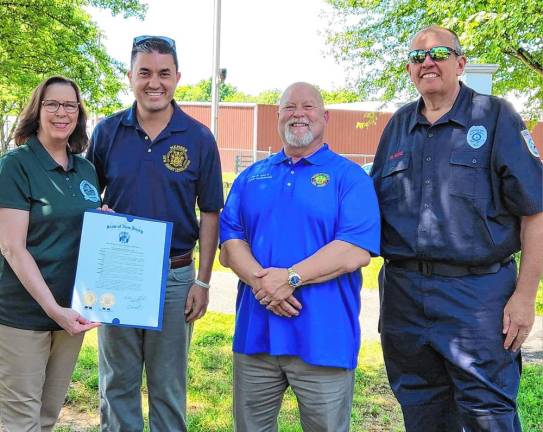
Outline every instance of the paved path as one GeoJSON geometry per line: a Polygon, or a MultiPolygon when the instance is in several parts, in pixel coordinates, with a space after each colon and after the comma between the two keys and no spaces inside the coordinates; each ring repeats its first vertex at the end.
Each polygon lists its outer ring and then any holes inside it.
{"type": "MultiPolygon", "coordinates": [[[[212,277],[211,284],[210,301],[209,310],[219,312],[235,314],[235,302],[238,280],[233,273],[225,272],[214,272],[212,277]]],[[[362,331],[362,336],[363,340],[379,340],[379,334],[377,330],[377,326],[379,314],[379,302],[377,290],[362,290],[362,310],[360,319],[362,331]]],[[[529,337],[523,347],[523,360],[526,362],[535,362],[543,364],[543,317],[536,317],[536,321],[529,337]]]]}

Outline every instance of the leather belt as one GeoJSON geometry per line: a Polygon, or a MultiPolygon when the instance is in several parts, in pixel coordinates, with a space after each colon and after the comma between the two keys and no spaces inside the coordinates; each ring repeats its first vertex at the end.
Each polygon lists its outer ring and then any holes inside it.
{"type": "Polygon", "coordinates": [[[192,250],[182,255],[174,256],[170,257],[170,267],[171,269],[175,269],[188,266],[192,263],[193,259],[192,258],[192,250]]]}
{"type": "Polygon", "coordinates": [[[386,265],[401,268],[406,270],[419,272],[426,276],[434,275],[452,277],[458,277],[470,275],[479,275],[497,273],[503,265],[508,264],[512,259],[512,257],[508,257],[501,261],[488,265],[472,266],[451,264],[437,261],[426,261],[411,259],[389,261],[391,260],[386,260],[386,265]]]}

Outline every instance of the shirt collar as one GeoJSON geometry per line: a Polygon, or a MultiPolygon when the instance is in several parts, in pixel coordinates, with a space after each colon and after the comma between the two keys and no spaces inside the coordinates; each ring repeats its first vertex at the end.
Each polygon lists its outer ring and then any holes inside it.
{"type": "MultiPolygon", "coordinates": [[[[328,161],[333,155],[329,148],[328,144],[324,143],[318,150],[307,157],[301,158],[299,162],[303,162],[314,165],[322,165],[328,161]]],[[[283,148],[282,150],[271,157],[271,163],[276,165],[291,159],[285,153],[283,148]]]]}
{"type": "MultiPolygon", "coordinates": [[[[56,162],[47,151],[37,137],[34,135],[28,139],[26,143],[33,152],[40,163],[47,171],[51,171],[59,169],[59,168],[64,171],[63,167],[56,162]]],[[[67,149],[68,157],[68,162],[67,171],[76,170],[74,162],[74,157],[72,153],[67,149]]]]}
{"type": "MultiPolygon", "coordinates": [[[[469,106],[469,102],[474,91],[459,81],[460,86],[460,90],[450,111],[443,116],[436,124],[442,124],[451,121],[461,125],[465,128],[468,122],[469,111],[468,113],[469,106]]],[[[421,96],[417,101],[415,114],[411,116],[411,119],[409,125],[409,132],[411,133],[418,124],[430,125],[428,121],[422,114],[422,110],[425,104],[421,96]]]]}
{"type": "MultiPolygon", "coordinates": [[[[183,112],[177,104],[172,99],[173,112],[168,124],[165,129],[171,132],[182,131],[188,129],[189,125],[188,118],[187,114],[183,112]]],[[[125,111],[121,121],[124,126],[139,128],[139,124],[137,118],[137,103],[138,102],[134,101],[133,105],[125,111]]]]}

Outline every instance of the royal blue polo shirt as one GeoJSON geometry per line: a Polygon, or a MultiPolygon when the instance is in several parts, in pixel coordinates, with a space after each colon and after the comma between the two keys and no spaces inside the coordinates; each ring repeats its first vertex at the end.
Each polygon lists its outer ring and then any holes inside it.
{"type": "Polygon", "coordinates": [[[499,262],[520,249],[520,224],[522,216],[532,215],[543,211],[543,166],[532,138],[521,118],[504,99],[480,94],[461,83],[460,91],[451,110],[432,125],[421,113],[424,103],[422,98],[402,108],[391,118],[382,135],[373,166],[372,175],[379,200],[382,218],[382,256],[392,260],[416,258],[425,260],[444,261],[461,265],[483,265],[499,262]]]}
{"type": "Polygon", "coordinates": [[[183,112],[173,101],[173,114],[167,126],[153,141],[139,125],[136,116],[136,102],[131,108],[110,116],[99,123],[94,130],[87,158],[94,163],[102,190],[105,190],[104,203],[117,212],[173,222],[173,229],[170,256],[180,255],[194,248],[199,232],[198,222],[195,211],[195,202],[202,212],[218,212],[223,206],[222,174],[218,149],[214,138],[208,128],[183,112]]]}
{"type": "MultiPolygon", "coordinates": [[[[325,145],[314,154],[293,164],[283,151],[253,165],[242,172],[234,182],[221,217],[221,243],[233,239],[241,239],[249,244],[253,255],[264,268],[272,267],[287,268],[305,259],[333,240],[342,240],[366,250],[375,255],[379,255],[379,211],[372,182],[360,166],[334,153],[325,145]]],[[[249,355],[261,353],[297,356],[309,364],[352,369],[356,367],[360,341],[359,313],[360,307],[361,271],[357,270],[325,282],[305,285],[295,291],[294,296],[304,305],[298,317],[280,317],[265,309],[255,298],[250,287],[243,282],[239,282],[236,306],[237,310],[233,351],[249,355]]]]}

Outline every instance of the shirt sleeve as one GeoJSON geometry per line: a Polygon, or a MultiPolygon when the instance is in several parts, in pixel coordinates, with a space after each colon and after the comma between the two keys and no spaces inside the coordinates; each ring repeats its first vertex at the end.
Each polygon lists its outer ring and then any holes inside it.
{"type": "Polygon", "coordinates": [[[354,164],[346,171],[344,182],[340,191],[340,205],[338,223],[336,231],[335,239],[347,242],[366,250],[373,256],[378,256],[380,253],[380,214],[376,195],[371,178],[364,172],[360,166],[354,164]]]}
{"type": "Polygon", "coordinates": [[[513,214],[519,216],[532,215],[543,211],[543,165],[536,150],[533,140],[521,118],[508,103],[502,102],[498,116],[493,151],[493,175],[499,178],[501,189],[501,196],[507,209],[513,214]]]}
{"type": "Polygon", "coordinates": [[[218,149],[214,138],[208,130],[204,132],[202,141],[202,149],[200,167],[201,167],[197,185],[197,201],[199,209],[204,212],[217,212],[223,207],[224,202],[221,163],[218,149]]]}
{"type": "Polygon", "coordinates": [[[220,217],[220,244],[232,239],[238,239],[247,241],[247,237],[244,230],[241,212],[241,206],[243,191],[244,177],[241,173],[235,180],[233,184],[220,217]]]}
{"type": "Polygon", "coordinates": [[[31,199],[30,186],[27,174],[19,159],[9,153],[0,159],[0,183],[3,187],[0,187],[0,208],[6,208],[17,209],[29,211],[31,206],[31,199]]]}

